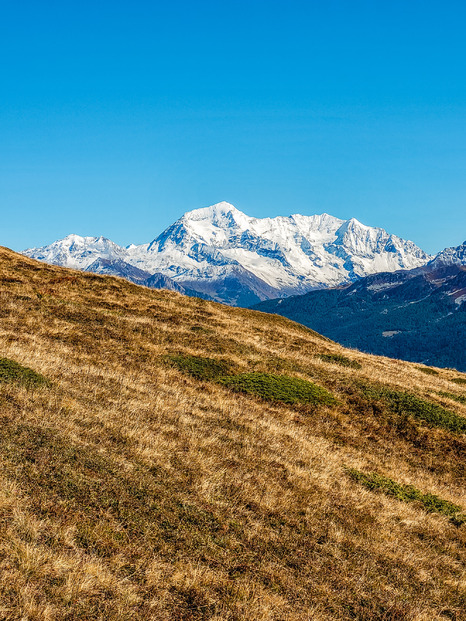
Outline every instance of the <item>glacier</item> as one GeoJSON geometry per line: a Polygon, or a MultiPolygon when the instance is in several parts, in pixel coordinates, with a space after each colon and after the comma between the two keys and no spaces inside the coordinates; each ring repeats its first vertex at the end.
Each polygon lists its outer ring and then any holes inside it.
{"type": "Polygon", "coordinates": [[[47,246],[24,250],[25,255],[51,263],[78,269],[109,273],[109,261],[113,266],[114,273],[118,273],[118,265],[125,265],[122,276],[131,273],[130,265],[145,274],[162,274],[179,285],[221,302],[245,306],[262,300],[304,293],[314,289],[346,284],[374,273],[417,268],[433,259],[412,242],[388,233],[382,228],[366,226],[354,218],[344,220],[325,214],[306,216],[297,214],[270,218],[257,218],[248,216],[229,203],[221,202],[211,206],[189,211],[149,243],[122,247],[103,237],[84,237],[70,235],[47,246]]]}

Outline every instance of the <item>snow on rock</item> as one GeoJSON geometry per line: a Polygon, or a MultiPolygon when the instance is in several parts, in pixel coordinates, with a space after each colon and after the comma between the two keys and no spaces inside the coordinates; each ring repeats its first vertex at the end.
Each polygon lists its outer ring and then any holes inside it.
{"type": "Polygon", "coordinates": [[[447,248],[441,252],[437,254],[434,258],[429,264],[436,267],[451,265],[466,265],[466,240],[460,246],[447,248]]]}
{"type": "MultiPolygon", "coordinates": [[[[191,287],[196,283],[220,282],[230,276],[247,280],[255,276],[255,290],[260,299],[307,292],[312,289],[351,282],[369,274],[414,268],[426,264],[431,258],[413,243],[389,234],[382,229],[365,226],[353,218],[345,221],[326,214],[307,216],[297,214],[286,217],[262,218],[249,217],[227,202],[222,202],[209,207],[189,211],[148,244],[121,247],[102,237],[82,237],[71,235],[48,246],[26,250],[28,256],[64,266],[85,269],[99,258],[121,260],[149,273],[161,273],[180,283],[189,282],[191,287]],[[265,284],[264,288],[256,286],[260,280],[265,284]]],[[[221,300],[228,301],[228,295],[221,300]]]]}
{"type": "Polygon", "coordinates": [[[122,248],[110,240],[101,236],[99,237],[83,237],[74,234],[70,234],[62,240],[58,240],[47,246],[27,249],[22,253],[27,256],[53,264],[77,269],[86,270],[96,259],[122,260],[126,260],[126,250],[122,248]]]}
{"type": "Polygon", "coordinates": [[[380,229],[365,226],[354,219],[344,221],[326,214],[310,216],[295,215],[260,219],[247,216],[228,203],[223,202],[213,206],[188,212],[148,245],[129,249],[130,261],[145,270],[156,269],[177,280],[213,278],[228,266],[240,265],[274,288],[289,293],[305,292],[313,288],[344,283],[374,272],[414,268],[424,264],[431,258],[411,242],[407,242],[380,229]]]}

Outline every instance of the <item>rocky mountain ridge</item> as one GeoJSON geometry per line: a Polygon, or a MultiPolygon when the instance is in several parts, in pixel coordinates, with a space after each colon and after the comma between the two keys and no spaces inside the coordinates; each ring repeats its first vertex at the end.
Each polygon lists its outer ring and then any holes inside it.
{"type": "Polygon", "coordinates": [[[25,250],[25,255],[53,264],[122,276],[141,283],[155,273],[160,273],[176,282],[180,286],[225,303],[244,306],[262,300],[302,293],[315,289],[348,283],[372,273],[410,269],[426,264],[432,258],[410,241],[406,241],[381,229],[365,226],[353,218],[345,221],[326,214],[306,216],[296,214],[288,217],[262,218],[249,217],[227,202],[188,212],[148,244],[132,245],[124,248],[103,237],[84,237],[70,235],[47,246],[25,250]]]}

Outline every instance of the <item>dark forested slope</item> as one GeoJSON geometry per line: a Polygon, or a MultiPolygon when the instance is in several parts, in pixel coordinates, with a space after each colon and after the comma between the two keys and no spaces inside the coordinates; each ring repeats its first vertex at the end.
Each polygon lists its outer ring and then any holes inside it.
{"type": "Polygon", "coordinates": [[[424,267],[413,270],[372,275],[362,279],[348,287],[314,291],[305,295],[263,302],[253,307],[258,310],[282,315],[307,326],[348,347],[356,348],[366,352],[439,366],[466,370],[466,267],[455,265],[436,267],[424,267]]]}

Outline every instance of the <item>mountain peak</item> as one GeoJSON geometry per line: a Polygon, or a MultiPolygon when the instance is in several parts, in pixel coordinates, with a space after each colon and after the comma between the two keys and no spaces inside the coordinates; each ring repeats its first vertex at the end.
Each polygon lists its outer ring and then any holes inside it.
{"type": "Polygon", "coordinates": [[[80,269],[85,269],[99,258],[108,260],[125,259],[126,251],[109,239],[102,236],[82,236],[75,234],[70,234],[65,237],[41,248],[31,248],[24,251],[24,255],[34,258],[53,264],[80,269]]]}
{"type": "Polygon", "coordinates": [[[353,217],[347,221],[349,226],[357,228],[369,229],[370,227],[362,223],[357,219],[353,217]]]}
{"type": "Polygon", "coordinates": [[[228,202],[223,201],[211,206],[193,210],[184,214],[180,221],[189,225],[192,230],[206,241],[210,241],[213,234],[218,237],[220,230],[236,229],[245,230],[250,226],[252,219],[228,202]]]}
{"type": "Polygon", "coordinates": [[[82,236],[74,233],[68,235],[61,239],[53,243],[56,244],[60,244],[64,245],[68,244],[87,244],[91,243],[114,244],[111,240],[101,235],[99,236],[82,236]]]}
{"type": "Polygon", "coordinates": [[[223,216],[231,214],[235,215],[239,214],[242,216],[246,216],[233,205],[225,201],[220,202],[210,206],[196,209],[189,211],[184,214],[183,218],[187,220],[202,220],[211,219],[215,217],[223,216]]]}
{"type": "Polygon", "coordinates": [[[370,227],[361,223],[360,221],[353,217],[344,221],[339,229],[340,232],[350,232],[350,231],[358,233],[362,231],[367,231],[371,230],[380,231],[384,229],[370,227]]]}
{"type": "Polygon", "coordinates": [[[442,252],[438,253],[430,263],[430,265],[438,266],[447,265],[466,265],[466,241],[456,247],[450,247],[443,250],[442,252]]]}

